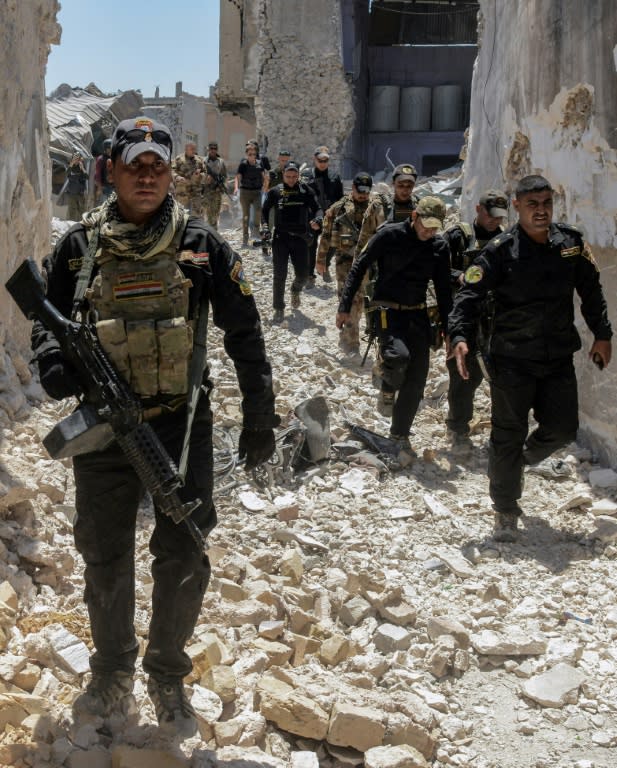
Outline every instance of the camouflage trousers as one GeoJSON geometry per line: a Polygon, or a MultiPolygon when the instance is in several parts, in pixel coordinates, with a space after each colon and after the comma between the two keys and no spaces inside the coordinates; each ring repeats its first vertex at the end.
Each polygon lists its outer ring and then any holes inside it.
{"type": "MultiPolygon", "coordinates": [[[[359,351],[359,327],[364,305],[364,291],[362,285],[355,295],[352,304],[350,312],[351,318],[345,324],[344,328],[340,330],[339,337],[339,346],[345,351],[352,352],[359,351]]],[[[352,258],[342,257],[337,253],[335,271],[337,286],[337,291],[339,298],[353,262],[352,258]]]]}
{"type": "Polygon", "coordinates": [[[203,216],[203,199],[201,195],[188,196],[186,195],[176,193],[176,200],[180,203],[194,216],[201,217],[203,216]]]}
{"type": "Polygon", "coordinates": [[[218,228],[218,222],[222,204],[222,192],[217,190],[205,194],[203,199],[206,218],[209,225],[215,228],[218,228]]]}

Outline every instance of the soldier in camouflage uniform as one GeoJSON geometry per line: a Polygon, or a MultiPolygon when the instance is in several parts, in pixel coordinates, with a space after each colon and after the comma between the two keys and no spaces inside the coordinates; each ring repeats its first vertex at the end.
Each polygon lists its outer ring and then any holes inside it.
{"type": "Polygon", "coordinates": [[[196,153],[196,145],[192,142],[186,142],[184,153],[177,156],[172,163],[172,177],[177,201],[187,208],[192,215],[201,217],[203,213],[203,190],[206,176],[204,159],[196,153]]]}
{"type": "MultiPolygon", "coordinates": [[[[372,178],[368,173],[360,172],[353,179],[351,192],[344,196],[327,210],[325,218],[316,261],[316,271],[323,277],[327,269],[328,257],[334,256],[336,272],[337,292],[340,300],[343,287],[352,264],[363,218],[369,204],[369,196],[372,185],[372,178]]],[[[350,312],[350,319],[340,331],[339,345],[345,352],[354,353],[359,352],[359,322],[363,307],[363,291],[358,291],[354,296],[350,312]]]]}
{"type": "Polygon", "coordinates": [[[204,188],[204,203],[205,211],[208,223],[214,228],[218,228],[218,223],[222,202],[223,193],[226,188],[227,172],[226,165],[218,153],[218,143],[214,141],[208,144],[208,153],[205,159],[206,174],[204,188]]]}
{"type": "Polygon", "coordinates": [[[373,196],[364,217],[355,253],[359,255],[369,240],[375,233],[380,225],[386,222],[399,222],[407,220],[415,206],[417,200],[413,194],[413,189],[418,175],[414,166],[410,164],[402,164],[395,167],[393,171],[393,194],[389,195],[380,193],[373,196]]]}

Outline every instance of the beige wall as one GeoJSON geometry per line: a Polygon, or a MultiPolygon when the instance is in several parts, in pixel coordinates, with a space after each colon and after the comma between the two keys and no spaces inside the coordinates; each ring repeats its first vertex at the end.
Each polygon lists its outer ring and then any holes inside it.
{"type": "Polygon", "coordinates": [[[26,405],[21,386],[29,382],[30,374],[26,361],[29,357],[29,324],[3,288],[6,280],[25,257],[32,257],[39,261],[50,250],[50,171],[47,147],[49,142],[45,112],[44,76],[50,44],[59,43],[60,31],[56,21],[59,4],[56,0],[5,0],[0,5],[0,25],[3,31],[3,44],[0,48],[0,71],[3,75],[0,103],[0,281],[2,296],[0,303],[0,407],[12,418],[26,405]]]}
{"type": "MultiPolygon", "coordinates": [[[[529,173],[545,174],[556,190],[555,218],[582,227],[598,261],[613,328],[617,328],[617,130],[616,48],[617,44],[617,4],[612,0],[581,4],[578,0],[514,0],[508,3],[481,0],[479,52],[474,71],[468,151],[464,169],[463,214],[469,218],[480,190],[489,186],[514,187],[516,180],[529,173]]],[[[591,340],[587,331],[584,339],[585,351],[576,355],[582,432],[604,459],[617,466],[617,361],[601,374],[586,359],[591,340]]]]}

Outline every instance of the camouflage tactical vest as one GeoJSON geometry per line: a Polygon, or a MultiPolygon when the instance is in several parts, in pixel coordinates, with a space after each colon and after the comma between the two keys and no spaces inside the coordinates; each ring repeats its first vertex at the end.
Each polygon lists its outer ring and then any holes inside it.
{"type": "Polygon", "coordinates": [[[346,197],[339,203],[334,203],[337,208],[333,218],[330,241],[330,248],[336,248],[339,255],[352,258],[359,236],[363,217],[369,203],[355,203],[351,197],[346,197]]]}
{"type": "MultiPolygon", "coordinates": [[[[180,395],[188,392],[188,375],[193,343],[193,332],[188,317],[190,280],[185,277],[178,264],[183,254],[176,254],[176,245],[172,244],[167,250],[151,259],[139,261],[119,258],[103,251],[97,259],[99,271],[85,295],[96,314],[96,328],[101,343],[113,363],[134,392],[145,398],[161,395],[180,395]]],[[[194,261],[196,254],[189,252],[194,261]]]]}

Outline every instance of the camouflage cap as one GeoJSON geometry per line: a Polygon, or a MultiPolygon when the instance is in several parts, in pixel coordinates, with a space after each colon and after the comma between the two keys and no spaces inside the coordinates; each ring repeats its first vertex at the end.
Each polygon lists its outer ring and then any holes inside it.
{"type": "Polygon", "coordinates": [[[218,149],[218,145],[219,146],[217,141],[212,141],[208,143],[208,149],[218,149]]]}
{"type": "Polygon", "coordinates": [[[482,193],[479,199],[479,204],[484,206],[487,210],[490,216],[497,218],[507,217],[509,204],[507,195],[504,191],[495,189],[489,189],[482,193]]]}
{"type": "Polygon", "coordinates": [[[438,197],[432,196],[424,196],[418,203],[415,209],[416,214],[421,220],[423,226],[430,229],[437,228],[440,232],[443,228],[443,224],[446,214],[446,209],[445,205],[438,197]]]}
{"type": "Polygon", "coordinates": [[[287,149],[280,149],[278,155],[281,156],[285,156],[289,157],[291,156],[291,152],[287,149]]]}
{"type": "Polygon", "coordinates": [[[330,153],[329,155],[329,150],[327,146],[322,145],[315,148],[314,152],[314,156],[320,159],[329,159],[330,153]]]}
{"type": "Polygon", "coordinates": [[[359,172],[354,178],[352,182],[358,192],[362,194],[370,192],[373,182],[372,178],[369,173],[363,172],[359,172]]]}
{"type": "Polygon", "coordinates": [[[418,174],[416,168],[412,165],[407,163],[398,165],[394,168],[392,176],[393,181],[397,179],[406,180],[411,180],[415,182],[417,178],[418,174]]]}

